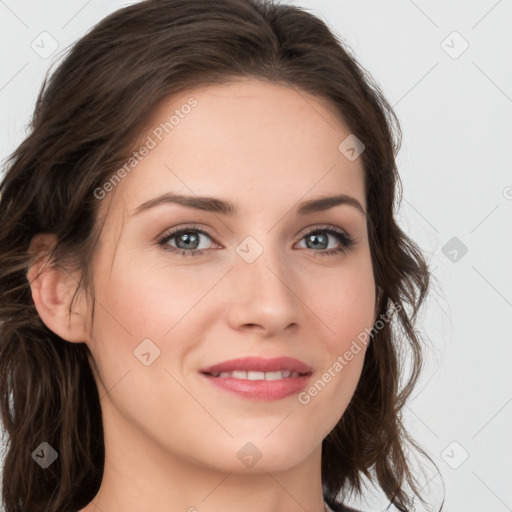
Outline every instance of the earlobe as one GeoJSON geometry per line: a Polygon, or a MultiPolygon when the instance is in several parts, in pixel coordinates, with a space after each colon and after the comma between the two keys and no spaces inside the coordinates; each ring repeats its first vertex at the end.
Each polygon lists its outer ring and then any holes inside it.
{"type": "Polygon", "coordinates": [[[29,252],[33,257],[33,262],[28,269],[27,276],[31,289],[32,296],[35,306],[42,321],[53,332],[63,339],[72,342],[86,342],[85,311],[69,310],[74,291],[78,285],[78,281],[76,277],[64,269],[57,267],[49,260],[49,256],[56,243],[56,235],[48,234],[38,234],[31,241],[29,252]]]}

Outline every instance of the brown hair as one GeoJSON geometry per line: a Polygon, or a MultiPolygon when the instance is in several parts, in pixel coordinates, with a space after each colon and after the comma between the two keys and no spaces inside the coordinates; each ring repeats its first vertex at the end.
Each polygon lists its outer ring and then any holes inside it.
{"type": "Polygon", "coordinates": [[[251,77],[297,88],[328,102],[330,107],[366,147],[361,156],[364,165],[370,248],[376,284],[381,291],[378,301],[378,315],[385,315],[391,305],[398,306],[392,321],[372,333],[358,387],[343,416],[322,444],[322,479],[325,498],[332,508],[339,508],[337,497],[363,491],[365,477],[377,482],[392,503],[404,510],[411,506],[410,490],[419,497],[419,487],[406,456],[406,443],[413,443],[402,425],[401,411],[418,377],[422,362],[422,343],[413,323],[429,287],[429,270],[418,247],[401,230],[393,218],[399,178],[394,160],[400,145],[400,129],[395,114],[368,73],[356,61],[345,43],[331,32],[323,21],[298,7],[261,0],[146,0],[111,14],[78,41],[48,81],[41,88],[31,126],[31,133],[10,157],[0,188],[0,395],[2,419],[9,441],[5,459],[2,487],[5,512],[54,512],[78,510],[94,499],[102,479],[104,451],[100,400],[88,357],[90,353],[86,343],[68,343],[44,326],[35,308],[26,274],[31,262],[27,248],[36,233],[55,233],[58,242],[49,257],[54,265],[82,270],[80,285],[94,296],[89,265],[101,227],[95,190],[103,185],[129,156],[150,111],[172,94],[212,83],[224,83],[238,77],[251,77]],[[32,453],[45,440],[58,452],[58,459],[45,470],[31,460],[32,453]],[[401,386],[403,355],[410,355],[412,372],[401,386]]]}

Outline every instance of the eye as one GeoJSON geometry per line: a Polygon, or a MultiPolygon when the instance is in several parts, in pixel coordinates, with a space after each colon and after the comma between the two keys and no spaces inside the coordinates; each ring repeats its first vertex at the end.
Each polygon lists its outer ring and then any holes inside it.
{"type": "Polygon", "coordinates": [[[158,245],[162,246],[165,249],[183,256],[198,255],[202,254],[202,250],[208,247],[198,248],[202,237],[212,239],[212,236],[206,231],[191,226],[187,226],[171,231],[158,240],[158,245]],[[172,240],[176,239],[176,243],[177,247],[167,244],[172,240]]]}
{"type": "Polygon", "coordinates": [[[345,252],[355,244],[355,240],[348,235],[345,231],[331,226],[331,227],[315,227],[306,234],[301,241],[305,239],[307,248],[319,248],[323,251],[313,251],[320,256],[330,256],[345,252]],[[340,246],[328,249],[330,236],[338,240],[340,246]]]}
{"type": "MultiPolygon", "coordinates": [[[[306,249],[312,249],[315,255],[324,256],[330,256],[346,252],[349,249],[355,244],[355,240],[348,235],[344,230],[332,226],[328,227],[315,227],[305,234],[301,240],[306,240],[306,249]],[[338,242],[338,246],[333,248],[329,248],[329,238],[335,238],[338,242]]],[[[166,234],[158,240],[158,245],[167,250],[182,256],[197,256],[203,254],[203,250],[208,249],[208,242],[201,248],[201,238],[213,240],[213,236],[205,230],[192,226],[186,226],[173,230],[166,234]],[[175,245],[170,244],[173,240],[175,245]]]]}

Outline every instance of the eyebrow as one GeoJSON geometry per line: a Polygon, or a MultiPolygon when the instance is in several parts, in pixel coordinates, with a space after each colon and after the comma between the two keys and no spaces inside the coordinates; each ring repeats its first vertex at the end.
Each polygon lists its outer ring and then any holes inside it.
{"type": "MultiPolygon", "coordinates": [[[[238,211],[234,203],[214,197],[207,197],[191,196],[174,193],[166,193],[143,203],[136,208],[132,217],[157,206],[164,204],[177,204],[188,208],[230,216],[236,216],[238,211]]],[[[318,212],[324,211],[339,205],[347,205],[353,207],[366,216],[366,213],[360,202],[356,198],[343,194],[331,196],[325,196],[310,200],[305,201],[299,204],[296,211],[297,215],[302,216],[318,212]]]]}

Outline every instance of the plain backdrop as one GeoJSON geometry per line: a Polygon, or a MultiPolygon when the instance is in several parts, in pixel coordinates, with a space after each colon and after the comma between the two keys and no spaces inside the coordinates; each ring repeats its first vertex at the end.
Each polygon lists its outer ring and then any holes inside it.
{"type": "MultiPolygon", "coordinates": [[[[422,247],[433,273],[432,291],[417,327],[431,343],[425,372],[405,412],[405,425],[436,462],[445,485],[445,511],[456,512],[504,512],[512,509],[512,440],[509,432],[512,421],[512,177],[510,153],[512,138],[512,0],[453,1],[399,0],[394,1],[318,0],[288,0],[319,15],[349,45],[359,62],[372,74],[400,118],[404,139],[398,160],[403,187],[403,198],[398,216],[401,227],[422,247]]],[[[106,15],[129,3],[116,0],[0,0],[0,159],[4,160],[23,139],[39,88],[49,65],[69,46],[106,15]],[[51,55],[41,54],[59,45],[51,55]]],[[[441,477],[427,467],[426,488],[435,504],[440,502],[441,477]]],[[[364,510],[385,510],[386,503],[378,493],[369,494],[364,510]]]]}

